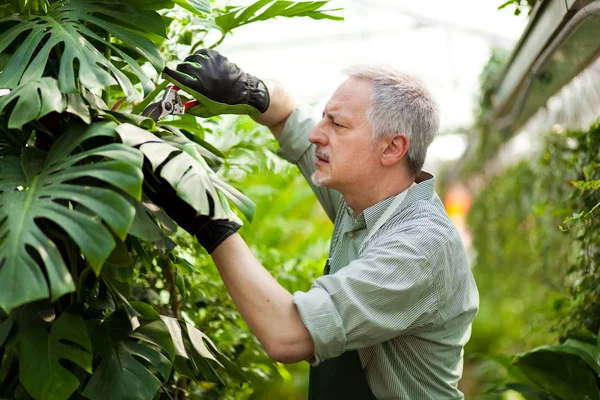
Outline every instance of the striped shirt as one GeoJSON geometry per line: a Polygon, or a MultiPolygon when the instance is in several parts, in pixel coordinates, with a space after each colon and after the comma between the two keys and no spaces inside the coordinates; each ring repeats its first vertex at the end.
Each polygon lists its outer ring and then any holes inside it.
{"type": "Polygon", "coordinates": [[[334,225],[330,248],[330,274],[318,278],[308,292],[295,292],[293,297],[301,318],[313,338],[315,350],[312,366],[348,351],[357,350],[370,388],[377,399],[464,399],[457,386],[463,370],[463,348],[470,336],[472,321],[478,309],[478,292],[459,236],[434,189],[434,177],[424,172],[412,187],[407,189],[406,196],[384,225],[365,241],[377,221],[396,196],[389,198],[368,208],[355,218],[339,192],[312,184],[310,177],[316,169],[314,147],[308,140],[308,135],[318,120],[309,109],[297,108],[289,118],[280,137],[280,155],[300,168],[334,225]]]}

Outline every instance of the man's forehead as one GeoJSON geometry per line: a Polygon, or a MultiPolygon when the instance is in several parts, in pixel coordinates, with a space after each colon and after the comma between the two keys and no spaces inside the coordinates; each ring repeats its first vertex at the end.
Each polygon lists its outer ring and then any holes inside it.
{"type": "Polygon", "coordinates": [[[356,113],[358,111],[366,111],[370,103],[371,87],[371,83],[356,79],[350,78],[339,86],[328,101],[325,106],[324,112],[331,115],[337,115],[342,116],[356,113]]]}

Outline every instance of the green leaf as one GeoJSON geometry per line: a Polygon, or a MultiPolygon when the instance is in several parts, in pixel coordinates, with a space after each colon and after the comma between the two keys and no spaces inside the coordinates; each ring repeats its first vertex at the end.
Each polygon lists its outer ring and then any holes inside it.
{"type": "Polygon", "coordinates": [[[178,373],[191,379],[196,380],[197,378],[193,372],[192,373],[193,366],[190,366],[194,363],[188,359],[177,355],[173,365],[175,369],[178,373]]]}
{"type": "Polygon", "coordinates": [[[534,351],[545,351],[564,354],[571,354],[579,357],[583,360],[600,376],[600,350],[597,346],[574,339],[567,339],[563,344],[557,345],[550,345],[539,347],[534,351]]]}
{"type": "Polygon", "coordinates": [[[208,165],[216,169],[222,166],[224,156],[220,151],[197,135],[189,131],[182,129],[180,129],[170,125],[161,125],[161,127],[173,133],[173,135],[162,135],[161,138],[167,143],[172,144],[183,151],[186,145],[195,144],[195,149],[203,158],[208,165]]]}
{"type": "Polygon", "coordinates": [[[189,357],[185,348],[181,327],[178,320],[174,318],[166,316],[162,316],[160,317],[167,327],[172,340],[174,344],[175,354],[180,357],[189,358],[189,357]]]}
{"type": "Polygon", "coordinates": [[[143,364],[147,363],[155,369],[165,382],[170,373],[174,351],[172,342],[167,328],[160,318],[149,322],[143,321],[138,329],[132,331],[125,309],[121,308],[111,314],[104,322],[92,321],[87,325],[94,345],[94,354],[100,354],[101,361],[83,391],[83,395],[93,400],[153,400],[162,382],[143,364]],[[144,362],[140,362],[134,356],[141,358],[144,362]]]}
{"type": "Polygon", "coordinates": [[[66,94],[67,102],[67,106],[66,111],[71,114],[76,115],[83,121],[88,124],[91,123],[91,117],[90,112],[88,106],[81,95],[73,93],[66,94]]]}
{"type": "Polygon", "coordinates": [[[55,400],[68,399],[72,393],[76,390],[80,383],[74,375],[61,365],[60,360],[69,360],[90,373],[92,372],[92,349],[84,321],[80,316],[64,313],[53,323],[49,334],[45,329],[34,329],[20,333],[19,344],[19,371],[20,381],[31,395],[38,400],[55,400]]]}
{"type": "Polygon", "coordinates": [[[147,107],[156,97],[159,93],[163,91],[170,83],[169,81],[165,80],[155,87],[152,92],[146,95],[143,100],[134,107],[131,113],[138,115],[142,113],[147,107]]]}
{"type": "Polygon", "coordinates": [[[150,347],[134,342],[126,342],[125,345],[132,355],[140,357],[155,367],[158,372],[162,377],[162,382],[166,383],[170,376],[172,365],[171,361],[164,355],[158,351],[150,347]]]}
{"type": "Polygon", "coordinates": [[[59,88],[64,93],[78,93],[78,82],[87,89],[106,89],[112,85],[118,84],[126,94],[129,100],[139,99],[140,95],[126,76],[91,43],[98,43],[111,49],[113,57],[120,59],[140,78],[145,93],[152,91],[153,84],[134,59],[105,39],[107,33],[122,41],[151,63],[158,73],[164,68],[164,62],[155,44],[144,36],[149,33],[164,34],[165,28],[161,17],[154,11],[144,11],[122,5],[115,7],[114,3],[90,2],[82,0],[64,0],[51,3],[47,15],[18,16],[19,23],[6,30],[0,37],[0,52],[4,51],[13,41],[26,35],[21,44],[7,63],[0,76],[0,87],[16,88],[18,84],[41,78],[53,61],[57,49],[62,49],[58,74],[59,88]],[[38,49],[39,43],[43,43],[42,47],[38,49]],[[104,34],[98,36],[98,30],[104,34]]]}
{"type": "Polygon", "coordinates": [[[154,11],[173,8],[173,1],[169,0],[116,0],[123,4],[129,5],[131,7],[142,10],[152,10],[154,11]]]}
{"type": "Polygon", "coordinates": [[[230,376],[237,380],[241,382],[248,382],[248,380],[241,372],[236,365],[217,349],[212,341],[207,340],[207,345],[220,363],[230,376]]]}
{"type": "Polygon", "coordinates": [[[185,281],[183,278],[182,274],[177,270],[175,272],[175,284],[181,296],[185,299],[186,292],[185,287],[185,281]]]}
{"type": "Polygon", "coordinates": [[[196,136],[202,139],[204,138],[204,129],[195,116],[188,114],[182,114],[184,115],[171,116],[169,120],[164,119],[158,122],[159,126],[163,126],[167,127],[169,126],[174,127],[180,129],[184,129],[196,136]]]}
{"type": "Polygon", "coordinates": [[[167,235],[175,234],[177,226],[163,210],[148,201],[138,201],[130,198],[134,206],[136,214],[129,233],[136,237],[147,241],[154,242],[165,239],[167,235]]]}
{"type": "MultiPolygon", "coordinates": [[[[214,219],[232,219],[237,217],[223,205],[213,182],[218,178],[209,176],[214,173],[198,153],[193,157],[188,153],[196,150],[188,150],[186,145],[186,151],[182,152],[179,148],[167,143],[152,133],[130,124],[122,124],[116,129],[125,144],[138,148],[151,163],[153,171],[162,166],[160,174],[176,191],[180,198],[192,206],[199,214],[208,215],[210,211],[209,197],[213,199],[214,205],[214,219]]],[[[197,146],[191,142],[189,146],[197,146]]]]}
{"type": "Polygon", "coordinates": [[[130,301],[130,305],[135,309],[139,316],[142,321],[148,321],[148,322],[157,320],[161,317],[152,306],[146,303],[138,301],[130,301]]]}
{"type": "Polygon", "coordinates": [[[212,344],[212,347],[216,349],[209,337],[189,323],[186,323],[186,329],[190,342],[192,345],[195,352],[196,352],[203,358],[211,360],[215,362],[220,366],[224,367],[210,351],[206,344],[208,343],[212,344]]]}
{"type": "Polygon", "coordinates": [[[174,343],[170,335],[170,331],[161,318],[149,322],[145,322],[136,330],[130,333],[130,338],[136,338],[156,346],[160,348],[168,356],[169,360],[173,360],[175,356],[175,350],[174,343]]]}
{"type": "Polygon", "coordinates": [[[75,286],[55,243],[39,227],[37,219],[47,219],[60,226],[79,247],[90,265],[97,275],[116,245],[111,232],[102,221],[120,238],[124,239],[134,217],[134,209],[120,192],[104,186],[111,185],[139,199],[143,175],[141,171],[142,157],[138,151],[118,143],[111,143],[76,153],[87,140],[103,138],[114,141],[116,124],[110,123],[97,123],[88,127],[74,127],[61,136],[54,144],[48,154],[27,147],[20,158],[9,156],[0,159],[0,237],[5,237],[0,246],[0,307],[7,311],[17,306],[37,299],[48,298],[55,300],[66,293],[75,290],[75,286]],[[76,207],[70,208],[68,202],[84,207],[97,217],[77,211],[76,207]],[[94,159],[101,155],[105,160],[89,163],[89,158],[94,159]],[[44,267],[47,277],[38,265],[37,256],[44,267]],[[78,184],[73,181],[86,178],[85,183],[78,184]]]}
{"type": "Polygon", "coordinates": [[[147,253],[137,238],[133,237],[131,237],[132,244],[135,251],[142,263],[142,264],[146,269],[146,273],[150,271],[152,271],[152,261],[147,253]]]}
{"type": "Polygon", "coordinates": [[[195,14],[201,15],[201,17],[203,13],[209,14],[212,12],[210,2],[209,0],[171,0],[176,4],[185,9],[195,14]]]}
{"type": "Polygon", "coordinates": [[[518,3],[518,0],[509,0],[507,1],[499,6],[498,5],[498,10],[500,10],[512,4],[518,3]]]}
{"type": "Polygon", "coordinates": [[[104,116],[112,119],[116,122],[125,123],[130,123],[146,130],[153,131],[156,127],[155,121],[148,117],[138,115],[131,113],[127,113],[115,111],[108,111],[104,113],[104,116]]]}
{"type": "MultiPolygon", "coordinates": [[[[132,330],[134,331],[141,325],[138,318],[140,315],[134,307],[132,307],[126,298],[119,290],[116,286],[113,280],[112,283],[110,279],[105,279],[104,281],[114,296],[122,306],[122,308],[125,312],[129,321],[132,330]]],[[[107,278],[106,271],[103,271],[103,277],[107,278]]]]}
{"type": "Polygon", "coordinates": [[[578,400],[583,399],[596,400],[600,399],[600,394],[593,371],[584,363],[580,357],[570,354],[561,354],[543,347],[526,353],[519,354],[515,360],[514,365],[534,383],[536,388],[544,392],[561,398],[565,400],[578,400]]]}
{"type": "Polygon", "coordinates": [[[10,372],[13,361],[16,357],[16,351],[9,349],[7,349],[4,356],[0,358],[0,382],[5,382],[5,380],[9,372],[10,372]]]}
{"type": "Polygon", "coordinates": [[[210,339],[206,335],[189,323],[185,323],[185,331],[191,347],[187,351],[180,323],[177,319],[165,316],[160,317],[168,327],[172,339],[175,345],[176,353],[177,357],[175,362],[177,370],[187,376],[195,379],[195,375],[190,369],[190,365],[195,365],[204,378],[214,382],[222,383],[221,379],[207,360],[223,368],[234,378],[242,382],[247,382],[247,380],[235,365],[225,356],[221,353],[210,339]],[[191,360],[194,362],[189,364],[184,360],[191,360]]]}
{"type": "Polygon", "coordinates": [[[2,347],[3,346],[11,331],[14,324],[14,320],[10,317],[3,321],[0,325],[0,347],[2,347]]]}
{"type": "Polygon", "coordinates": [[[15,130],[5,129],[0,136],[0,156],[12,155],[13,156],[19,156],[29,140],[31,136],[31,131],[27,129],[23,130],[15,130]]]}
{"type": "Polygon", "coordinates": [[[535,386],[535,383],[529,379],[529,377],[513,364],[512,359],[514,357],[498,354],[489,354],[484,356],[485,359],[488,359],[500,365],[505,368],[507,372],[511,377],[519,382],[528,386],[535,386]]]}
{"type": "MultiPolygon", "coordinates": [[[[10,116],[8,123],[8,128],[13,129],[20,129],[27,123],[40,118],[49,113],[54,111],[60,113],[64,111],[67,107],[67,102],[59,90],[57,81],[49,77],[45,77],[38,80],[33,80],[19,86],[7,95],[0,98],[0,113],[5,110],[6,106],[16,100],[16,104],[10,116]]],[[[70,112],[76,111],[71,108],[70,112]]]]}
{"type": "Polygon", "coordinates": [[[256,204],[247,197],[236,189],[230,185],[220,180],[214,180],[213,182],[218,189],[239,208],[249,221],[252,222],[254,215],[256,211],[256,204]]]}
{"type": "Polygon", "coordinates": [[[199,273],[199,271],[197,268],[184,258],[177,256],[176,257],[174,263],[177,268],[178,271],[183,274],[194,273],[199,273]]]}
{"type": "Polygon", "coordinates": [[[191,145],[184,146],[184,151],[190,155],[201,164],[203,164],[214,186],[220,191],[218,199],[219,199],[223,210],[230,220],[232,220],[242,225],[242,223],[230,209],[225,199],[226,198],[230,199],[242,212],[247,219],[251,222],[256,210],[256,205],[248,198],[240,192],[217,177],[217,175],[212,171],[198,152],[197,146],[191,145]]]}
{"type": "Polygon", "coordinates": [[[579,180],[581,181],[572,181],[573,186],[583,191],[589,191],[600,190],[600,180],[595,180],[583,181],[579,180]]]}
{"type": "MultiPolygon", "coordinates": [[[[117,237],[115,241],[116,245],[115,247],[109,256],[106,261],[107,262],[119,267],[126,267],[132,265],[132,261],[128,250],[124,242],[117,237]]],[[[127,268],[120,268],[124,270],[127,268]]]]}
{"type": "Polygon", "coordinates": [[[323,10],[320,8],[326,5],[329,1],[310,1],[300,2],[284,1],[260,0],[247,7],[236,7],[230,12],[221,15],[215,18],[215,22],[224,32],[228,32],[238,27],[261,20],[265,20],[277,17],[309,17],[315,19],[343,20],[343,18],[329,14],[326,14],[330,12],[338,11],[341,9],[323,10]]]}

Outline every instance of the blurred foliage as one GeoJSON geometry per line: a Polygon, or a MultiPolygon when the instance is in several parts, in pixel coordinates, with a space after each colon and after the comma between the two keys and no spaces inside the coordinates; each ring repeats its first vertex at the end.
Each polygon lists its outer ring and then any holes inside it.
{"type": "Polygon", "coordinates": [[[458,164],[453,166],[448,166],[448,174],[441,183],[456,179],[460,176],[467,176],[479,172],[484,164],[493,157],[508,138],[495,130],[491,129],[489,122],[493,112],[492,98],[497,88],[497,77],[509,58],[510,54],[506,49],[494,48],[491,52],[490,57],[479,76],[479,94],[475,101],[476,107],[474,111],[474,124],[468,131],[468,147],[458,164]]]}
{"type": "MultiPolygon", "coordinates": [[[[513,353],[528,348],[571,338],[588,337],[600,329],[600,275],[598,269],[600,261],[600,232],[598,221],[600,170],[600,124],[596,123],[586,132],[565,132],[560,126],[548,134],[545,146],[539,157],[524,161],[493,178],[477,196],[468,215],[476,257],[473,270],[481,295],[480,313],[474,322],[473,334],[465,353],[476,356],[479,360],[500,353],[513,353]]],[[[494,387],[509,378],[487,365],[479,368],[480,378],[488,381],[494,387]]]]}

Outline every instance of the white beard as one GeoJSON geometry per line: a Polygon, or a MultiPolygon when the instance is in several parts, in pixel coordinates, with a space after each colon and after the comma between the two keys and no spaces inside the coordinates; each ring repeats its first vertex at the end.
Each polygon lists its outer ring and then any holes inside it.
{"type": "Polygon", "coordinates": [[[318,171],[315,171],[311,176],[311,180],[314,185],[318,187],[319,187],[323,186],[326,182],[328,178],[327,176],[321,177],[320,178],[316,176],[316,175],[318,171]]]}

